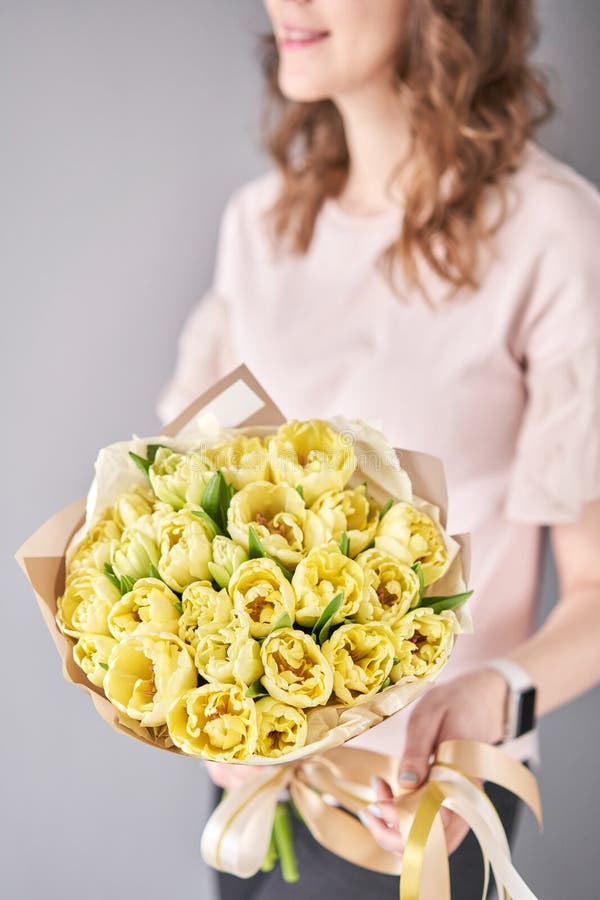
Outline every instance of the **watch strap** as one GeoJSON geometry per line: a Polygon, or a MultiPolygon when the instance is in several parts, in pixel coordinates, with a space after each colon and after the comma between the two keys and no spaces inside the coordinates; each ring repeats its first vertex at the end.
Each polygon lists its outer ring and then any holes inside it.
{"type": "Polygon", "coordinates": [[[504,679],[508,685],[509,691],[506,714],[504,740],[512,740],[534,730],[536,722],[535,709],[536,689],[529,673],[514,661],[502,658],[487,661],[485,666],[498,672],[504,679]]]}

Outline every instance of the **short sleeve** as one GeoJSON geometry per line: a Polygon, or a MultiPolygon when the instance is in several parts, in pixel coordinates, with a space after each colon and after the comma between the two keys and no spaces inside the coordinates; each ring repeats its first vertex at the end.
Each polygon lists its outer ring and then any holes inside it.
{"type": "Polygon", "coordinates": [[[156,407],[157,414],[162,424],[172,420],[199,395],[239,363],[231,335],[229,298],[230,270],[235,254],[233,243],[234,202],[232,198],[225,210],[220,225],[214,276],[212,286],[196,303],[184,323],[178,342],[176,362],[173,375],[159,395],[156,407]]]}
{"type": "Polygon", "coordinates": [[[542,524],[576,521],[584,503],[600,498],[600,337],[596,337],[571,351],[548,362],[532,365],[527,377],[528,403],[519,435],[505,506],[505,514],[510,520],[542,524]]]}
{"type": "Polygon", "coordinates": [[[583,504],[600,498],[600,253],[600,199],[590,192],[579,207],[579,220],[568,221],[570,235],[564,240],[550,243],[541,264],[531,302],[524,319],[520,337],[526,393],[526,405],[517,440],[504,508],[505,516],[511,520],[545,525],[578,520],[583,504]]]}

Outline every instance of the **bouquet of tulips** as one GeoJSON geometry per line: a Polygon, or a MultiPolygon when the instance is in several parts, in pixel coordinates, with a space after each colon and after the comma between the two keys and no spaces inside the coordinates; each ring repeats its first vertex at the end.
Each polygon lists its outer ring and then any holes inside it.
{"type": "MultiPolygon", "coordinates": [[[[368,423],[340,418],[225,428],[209,413],[183,433],[117,443],[101,450],[83,524],[64,543],[64,586],[47,585],[41,596],[62,632],[66,673],[88,687],[99,710],[117,727],[159,747],[210,760],[263,765],[288,761],[341,745],[418,697],[447,661],[457,634],[470,623],[463,605],[469,596],[461,543],[446,533],[439,507],[414,494],[411,479],[381,432],[368,423]]],[[[286,826],[279,825],[279,847],[286,826]]]]}
{"type": "Polygon", "coordinates": [[[451,553],[441,524],[413,498],[380,502],[368,490],[358,469],[351,430],[367,426],[344,421],[342,432],[323,420],[292,421],[264,437],[222,432],[209,443],[201,432],[167,444],[145,443],[141,454],[119,444],[100,455],[95,505],[89,525],[68,550],[65,590],[58,600],[57,621],[62,632],[73,640],[73,658],[94,685],[100,687],[126,723],[134,720],[188,754],[221,761],[246,761],[253,756],[277,759],[310,743],[311,711],[334,705],[340,710],[362,703],[390,686],[431,677],[445,663],[460,625],[454,611],[469,595],[464,591],[442,596],[434,588],[449,568],[451,553]],[[103,478],[114,484],[117,467],[128,484],[107,502],[103,478]]]}

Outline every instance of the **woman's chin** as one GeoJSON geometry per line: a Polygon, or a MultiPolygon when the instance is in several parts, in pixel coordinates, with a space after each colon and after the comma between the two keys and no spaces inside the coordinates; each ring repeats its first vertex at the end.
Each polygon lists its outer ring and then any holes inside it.
{"type": "Polygon", "coordinates": [[[279,87],[282,94],[289,100],[297,102],[315,102],[331,98],[332,94],[331,90],[321,81],[287,75],[280,73],[279,80],[279,87]]]}

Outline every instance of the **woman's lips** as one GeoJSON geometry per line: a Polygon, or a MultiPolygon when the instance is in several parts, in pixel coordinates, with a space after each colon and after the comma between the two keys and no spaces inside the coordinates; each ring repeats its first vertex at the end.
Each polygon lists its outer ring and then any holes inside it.
{"type": "Polygon", "coordinates": [[[298,48],[313,45],[324,40],[329,36],[329,32],[311,29],[299,28],[288,25],[283,25],[280,33],[279,40],[280,46],[287,48],[298,48]]]}

